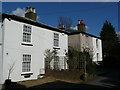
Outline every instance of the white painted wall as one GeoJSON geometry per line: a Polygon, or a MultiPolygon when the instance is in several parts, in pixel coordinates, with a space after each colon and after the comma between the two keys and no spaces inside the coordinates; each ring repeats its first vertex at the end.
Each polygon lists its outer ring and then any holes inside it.
{"type": "MultiPolygon", "coordinates": [[[[1,21],[0,23],[0,43],[3,43],[2,42],[2,25],[1,27],[2,23],[1,21]]],[[[0,44],[0,45],[1,45],[2,44],[0,44]]]]}
{"type": "MultiPolygon", "coordinates": [[[[11,72],[11,77],[12,81],[21,81],[26,80],[37,79],[37,77],[40,73],[40,70],[44,70],[42,72],[43,75],[45,73],[44,68],[44,57],[45,59],[44,53],[46,49],[53,49],[53,40],[54,32],[56,31],[53,31],[42,28],[30,25],[31,26],[32,26],[32,42],[33,46],[27,46],[21,45],[22,41],[22,31],[23,25],[26,23],[18,22],[13,20],[9,21],[8,19],[5,19],[4,38],[4,50],[3,55],[4,59],[3,66],[3,81],[1,82],[0,83],[3,83],[6,78],[7,80],[8,75],[8,71],[9,65],[12,65],[15,61],[14,69],[12,73],[11,72]],[[32,55],[32,59],[31,72],[34,74],[29,78],[24,78],[24,76],[21,76],[22,70],[22,55],[26,53],[30,54],[32,55]]],[[[59,33],[60,39],[60,45],[59,56],[64,56],[64,50],[68,51],[68,43],[67,45],[68,39],[68,35],[64,34],[57,32],[58,33],[59,33]]],[[[27,23],[26,25],[28,25],[27,23]]],[[[61,68],[63,68],[62,66],[61,68]]]]}
{"type": "Polygon", "coordinates": [[[94,36],[92,42],[93,40],[93,60],[94,62],[101,61],[102,61],[102,43],[101,39],[98,39],[98,48],[96,46],[96,39],[98,38],[94,38],[94,36]],[[97,58],[97,52],[99,54],[98,61],[97,58]]]}
{"type": "Polygon", "coordinates": [[[103,61],[102,52],[102,40],[100,39],[98,39],[98,44],[99,42],[98,46],[99,44],[98,48],[99,46],[99,61],[103,61]]]}
{"type": "Polygon", "coordinates": [[[0,82],[2,82],[2,47],[0,45],[0,82]]]}

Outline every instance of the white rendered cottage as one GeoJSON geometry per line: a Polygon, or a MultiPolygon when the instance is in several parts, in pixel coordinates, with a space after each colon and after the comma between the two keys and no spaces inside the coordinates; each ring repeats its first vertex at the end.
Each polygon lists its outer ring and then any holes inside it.
{"type": "Polygon", "coordinates": [[[88,50],[92,58],[92,61],[96,63],[97,64],[101,63],[103,61],[102,56],[102,39],[101,41],[100,37],[95,36],[85,32],[85,27],[84,20],[78,20],[77,30],[67,30],[71,33],[70,34],[68,38],[68,46],[72,47],[76,50],[84,52],[82,51],[87,50],[88,50]]]}
{"type": "Polygon", "coordinates": [[[53,69],[67,69],[68,67],[66,60],[63,58],[65,57],[67,52],[68,52],[68,32],[63,30],[52,27],[35,21],[36,17],[34,8],[28,7],[27,9],[26,16],[27,18],[20,17],[15,15],[6,14],[2,14],[2,18],[0,24],[0,84],[3,84],[6,79],[7,79],[9,75],[9,71],[12,66],[13,66],[12,71],[10,74],[10,79],[13,81],[21,81],[26,80],[37,79],[39,75],[44,74],[45,74],[45,50],[57,50],[57,54],[55,58],[50,62],[50,68],[53,69]],[[27,19],[30,18],[32,19],[27,19]]]}

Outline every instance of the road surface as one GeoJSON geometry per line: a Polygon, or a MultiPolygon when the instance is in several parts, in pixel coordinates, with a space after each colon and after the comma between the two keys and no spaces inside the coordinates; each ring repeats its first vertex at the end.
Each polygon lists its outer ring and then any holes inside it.
{"type": "Polygon", "coordinates": [[[84,89],[89,88],[120,88],[120,71],[118,70],[110,70],[108,71],[98,75],[98,77],[93,80],[86,82],[85,82],[81,84],[75,84],[61,81],[57,81],[43,84],[41,85],[30,87],[31,88],[80,88],[84,89]]]}
{"type": "MultiPolygon", "coordinates": [[[[76,88],[80,89],[95,88],[99,89],[104,88],[108,89],[111,88],[120,88],[120,71],[118,70],[108,70],[110,71],[105,71],[101,73],[99,73],[98,77],[97,77],[93,80],[87,81],[87,82],[75,84],[76,83],[70,83],[58,80],[53,82],[46,83],[35,86],[29,87],[29,89],[32,88],[76,88]]],[[[12,86],[9,87],[12,88],[14,87],[17,88],[21,87],[19,88],[28,88],[23,85],[19,85],[21,84],[14,83],[12,86]]]]}

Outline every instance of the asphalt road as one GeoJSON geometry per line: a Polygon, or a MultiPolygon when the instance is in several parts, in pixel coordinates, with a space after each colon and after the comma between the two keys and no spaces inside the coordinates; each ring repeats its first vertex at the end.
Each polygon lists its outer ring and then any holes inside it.
{"type": "Polygon", "coordinates": [[[120,71],[116,70],[110,70],[107,72],[102,73],[104,74],[97,75],[99,76],[95,79],[87,82],[82,85],[83,87],[88,85],[89,86],[91,87],[89,88],[120,88],[120,71]]]}

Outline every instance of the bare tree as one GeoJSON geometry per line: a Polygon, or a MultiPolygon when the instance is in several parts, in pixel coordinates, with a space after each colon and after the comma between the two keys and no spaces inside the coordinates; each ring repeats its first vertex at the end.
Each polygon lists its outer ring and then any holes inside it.
{"type": "Polygon", "coordinates": [[[10,76],[14,69],[15,63],[16,62],[12,63],[11,66],[9,63],[8,74],[8,78],[9,80],[10,76]]]}
{"type": "Polygon", "coordinates": [[[9,65],[8,70],[8,77],[5,81],[2,88],[3,88],[3,90],[8,88],[11,84],[12,83],[10,77],[10,76],[14,69],[15,63],[15,62],[11,64],[7,64],[9,65]],[[8,85],[9,85],[9,86],[8,87],[8,85]]]}
{"type": "Polygon", "coordinates": [[[60,25],[64,25],[65,27],[65,29],[70,29],[71,25],[72,27],[73,21],[71,18],[67,17],[64,17],[62,16],[58,18],[58,24],[60,25]]]}

